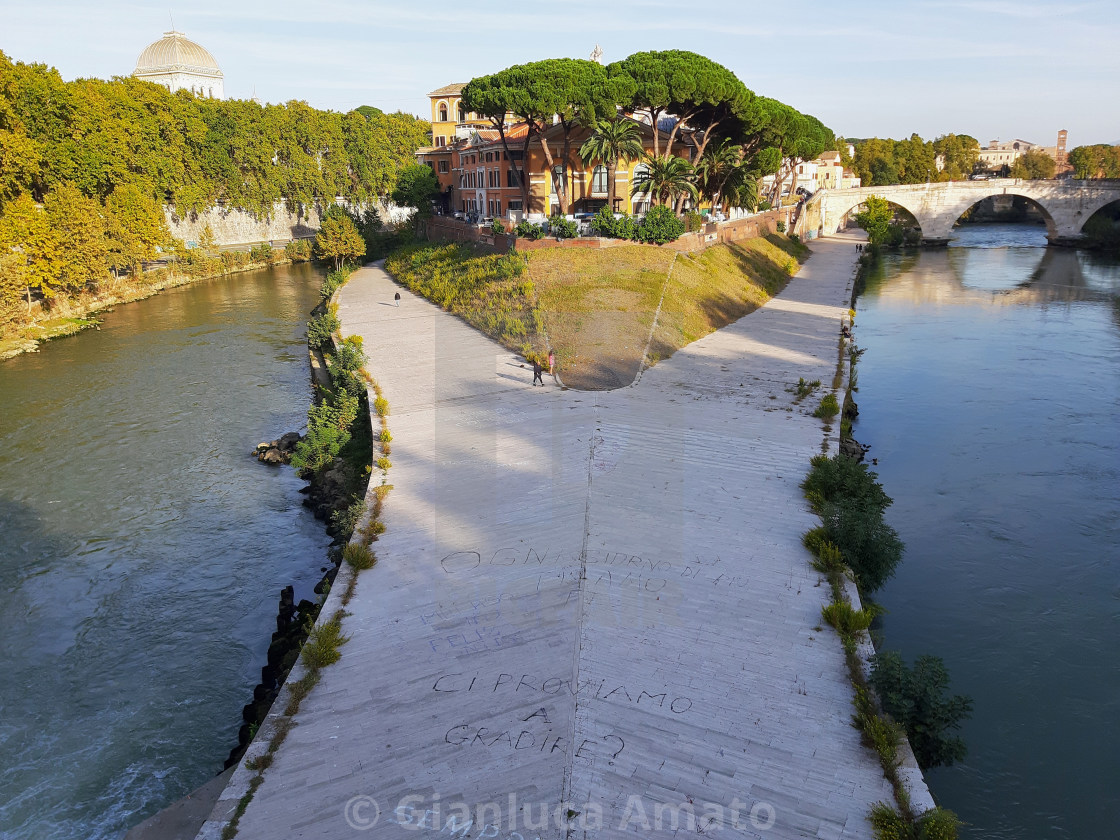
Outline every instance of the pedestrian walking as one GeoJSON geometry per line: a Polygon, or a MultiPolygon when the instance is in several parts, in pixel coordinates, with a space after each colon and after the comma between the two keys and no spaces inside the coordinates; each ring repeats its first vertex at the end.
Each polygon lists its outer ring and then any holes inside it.
{"type": "Polygon", "coordinates": [[[543,369],[539,361],[534,360],[533,365],[533,372],[534,376],[532,384],[535,386],[539,383],[542,387],[544,385],[542,373],[543,373],[543,369]]]}
{"type": "Polygon", "coordinates": [[[549,374],[554,376],[554,367],[555,357],[554,353],[550,348],[548,355],[548,366],[549,374]]]}
{"type": "Polygon", "coordinates": [[[399,309],[399,307],[401,297],[399,292],[395,292],[394,298],[395,304],[399,309]]]}

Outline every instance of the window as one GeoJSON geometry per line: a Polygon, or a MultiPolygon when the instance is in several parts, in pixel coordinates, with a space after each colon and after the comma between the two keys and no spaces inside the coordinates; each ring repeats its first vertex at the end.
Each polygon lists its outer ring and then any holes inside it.
{"type": "Polygon", "coordinates": [[[507,171],[507,181],[506,186],[512,188],[520,188],[521,184],[522,170],[517,170],[512,168],[507,171]]]}
{"type": "Polygon", "coordinates": [[[444,160],[438,161],[438,172],[445,174],[449,172],[449,166],[448,161],[444,160]]]}
{"type": "Polygon", "coordinates": [[[592,185],[591,190],[592,194],[606,194],[608,191],[608,173],[606,167],[602,165],[599,165],[594,168],[592,176],[592,185]]]}
{"type": "Polygon", "coordinates": [[[498,216],[502,215],[501,204],[501,200],[495,200],[494,205],[494,211],[493,215],[498,216]]]}
{"type": "Polygon", "coordinates": [[[438,136],[435,138],[436,142],[436,147],[445,147],[447,138],[444,136],[438,136]]]}
{"type": "Polygon", "coordinates": [[[519,199],[515,200],[511,200],[507,206],[510,211],[520,211],[522,208],[522,201],[519,199]]]}
{"type": "Polygon", "coordinates": [[[458,113],[458,121],[461,123],[466,121],[466,113],[463,108],[461,104],[459,104],[457,109],[458,113]]]}
{"type": "Polygon", "coordinates": [[[552,169],[552,192],[558,194],[558,187],[563,181],[563,167],[558,165],[552,169]]]}
{"type": "Polygon", "coordinates": [[[446,104],[440,104],[439,109],[439,122],[448,122],[448,109],[446,104]]]}

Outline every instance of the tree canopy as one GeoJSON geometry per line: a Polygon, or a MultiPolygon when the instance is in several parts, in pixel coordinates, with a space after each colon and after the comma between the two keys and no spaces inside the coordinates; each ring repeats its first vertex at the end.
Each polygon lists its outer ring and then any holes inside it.
{"type": "Polygon", "coordinates": [[[1019,156],[1011,166],[1011,177],[1034,180],[1041,179],[1052,179],[1056,172],[1056,162],[1054,158],[1039,149],[1032,149],[1019,156]]]}
{"type": "MultiPolygon", "coordinates": [[[[486,117],[499,133],[507,153],[511,151],[505,128],[508,113],[527,125],[520,156],[524,160],[533,141],[540,142],[549,170],[560,170],[555,184],[562,211],[566,213],[571,136],[575,125],[594,126],[621,113],[646,121],[657,129],[653,133],[653,157],[667,160],[674,156],[673,143],[688,131],[695,164],[712,144],[732,143],[743,173],[756,180],[765,175],[793,172],[798,161],[814,158],[836,142],[833,133],[818,120],[776,100],[756,96],[730,70],[704,56],[683,50],[642,51],[604,68],[593,62],[570,59],[555,59],[514,66],[473,80],[462,90],[462,106],[486,117]],[[555,115],[562,128],[562,149],[552,149],[544,135],[555,115]]],[[[523,206],[528,207],[529,184],[521,177],[523,206]]],[[[584,155],[585,161],[610,158],[584,155]]],[[[752,184],[743,194],[757,194],[752,184]]]]}
{"type": "MultiPolygon", "coordinates": [[[[1120,146],[1114,146],[1103,144],[1076,147],[1069,152],[1068,159],[1074,170],[1074,177],[1080,179],[1120,178],[1120,146]]],[[[2,139],[0,139],[0,154],[2,154],[2,139]]]]}
{"type": "Polygon", "coordinates": [[[968,178],[976,165],[979,153],[979,142],[967,135],[946,134],[928,142],[915,133],[902,140],[876,138],[852,141],[855,148],[852,167],[864,186],[876,186],[957,180],[968,178]],[[937,166],[939,155],[942,163],[940,171],[937,166]]]}
{"type": "Polygon", "coordinates": [[[43,65],[14,62],[0,51],[0,286],[5,298],[18,284],[29,303],[32,290],[49,299],[59,292],[74,291],[105,277],[109,270],[133,270],[171,245],[164,217],[164,205],[183,215],[221,205],[269,215],[279,200],[298,206],[344,198],[357,206],[391,194],[401,168],[413,163],[416,149],[427,142],[429,124],[404,113],[386,114],[368,106],[345,114],[318,110],[299,100],[282,105],[262,105],[251,101],[206,99],[133,78],[63,80],[57,70],[43,65]]]}

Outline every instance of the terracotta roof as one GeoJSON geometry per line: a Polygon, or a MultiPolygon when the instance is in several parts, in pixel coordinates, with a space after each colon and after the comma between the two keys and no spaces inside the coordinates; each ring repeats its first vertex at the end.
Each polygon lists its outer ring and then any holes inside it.
{"type": "Polygon", "coordinates": [[[429,97],[452,95],[455,95],[460,93],[467,83],[452,83],[429,93],[429,97]]]}

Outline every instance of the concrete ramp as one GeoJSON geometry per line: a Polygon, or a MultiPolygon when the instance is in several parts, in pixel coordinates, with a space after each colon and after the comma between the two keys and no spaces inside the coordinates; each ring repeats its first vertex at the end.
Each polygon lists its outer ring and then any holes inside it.
{"type": "MultiPolygon", "coordinates": [[[[819,624],[828,589],[811,569],[799,536],[815,523],[797,489],[812,455],[822,451],[822,424],[809,415],[819,396],[795,406],[789,388],[802,377],[830,384],[837,364],[839,326],[851,296],[856,239],[814,242],[815,255],[776,301],[647,371],[632,388],[592,393],[531,386],[531,369],[453,317],[403,291],[400,308],[391,305],[397,288],[379,268],[358,271],[339,296],[344,333],[363,335],[372,371],[392,406],[392,493],[385,504],[377,567],[362,574],[343,629],[351,638],[339,663],[326,668],[240,823],[239,838],[518,838],[869,837],[868,807],[893,796],[876,759],[851,725],[851,691],[838,638],[819,624]]],[[[249,776],[240,768],[225,803],[227,813],[249,776]]]]}

